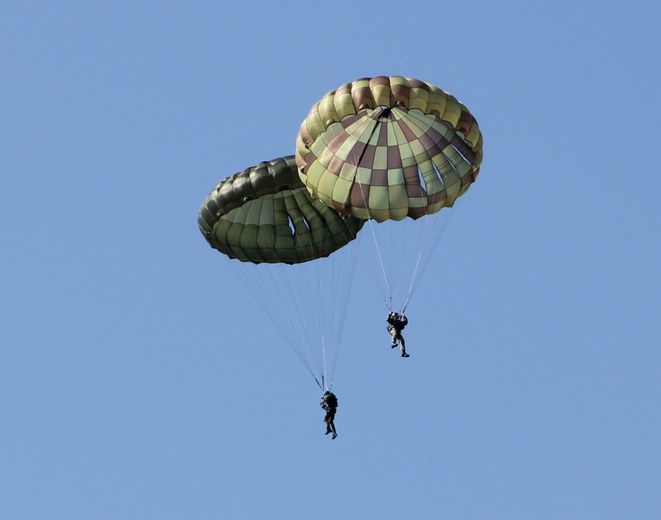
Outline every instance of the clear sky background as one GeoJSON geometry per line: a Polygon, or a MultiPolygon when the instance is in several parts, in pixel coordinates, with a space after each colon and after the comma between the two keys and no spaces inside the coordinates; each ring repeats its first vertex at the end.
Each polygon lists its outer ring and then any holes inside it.
{"type": "Polygon", "coordinates": [[[661,516],[661,322],[661,225],[658,120],[661,114],[661,9],[658,2],[566,1],[360,1],[66,1],[7,1],[0,9],[0,517],[7,520],[68,519],[509,519],[653,519],[661,516]],[[223,256],[209,248],[196,226],[199,206],[219,180],[260,162],[293,153],[298,127],[312,105],[328,91],[359,77],[398,74],[428,81],[454,94],[474,113],[484,134],[485,152],[480,178],[457,204],[439,248],[409,308],[406,335],[411,358],[405,361],[388,347],[384,310],[362,260],[357,268],[333,387],[340,399],[336,441],[324,436],[318,387],[223,256]]]}

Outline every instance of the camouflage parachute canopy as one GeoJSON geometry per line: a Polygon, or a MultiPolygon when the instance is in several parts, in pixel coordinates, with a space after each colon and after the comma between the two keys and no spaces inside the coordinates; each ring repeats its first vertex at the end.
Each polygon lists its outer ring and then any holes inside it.
{"type": "Polygon", "coordinates": [[[451,95],[433,85],[418,80],[396,76],[358,79],[326,94],[311,110],[301,125],[296,144],[296,160],[301,178],[312,195],[343,213],[363,219],[388,220],[416,219],[453,205],[477,178],[482,159],[483,141],[477,122],[468,109],[451,95]]]}
{"type": "Polygon", "coordinates": [[[231,258],[254,263],[301,263],[329,255],[355,238],[363,222],[353,217],[343,217],[335,210],[310,196],[299,177],[294,156],[287,156],[254,166],[221,181],[202,204],[198,216],[198,227],[211,246],[231,258]]]}

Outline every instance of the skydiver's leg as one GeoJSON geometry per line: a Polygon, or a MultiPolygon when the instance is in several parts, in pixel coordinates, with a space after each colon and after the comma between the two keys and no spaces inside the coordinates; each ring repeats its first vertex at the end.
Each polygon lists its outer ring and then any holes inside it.
{"type": "Polygon", "coordinates": [[[397,345],[397,338],[398,334],[396,330],[393,329],[391,332],[391,348],[395,348],[397,345]]]}
{"type": "Polygon", "coordinates": [[[337,436],[337,434],[334,423],[334,415],[330,420],[329,426],[333,434],[331,439],[335,439],[337,436]]]}
{"type": "Polygon", "coordinates": [[[399,338],[401,350],[401,356],[404,357],[409,357],[409,356],[406,352],[405,345],[405,341],[402,335],[400,334],[399,333],[399,338]]]}

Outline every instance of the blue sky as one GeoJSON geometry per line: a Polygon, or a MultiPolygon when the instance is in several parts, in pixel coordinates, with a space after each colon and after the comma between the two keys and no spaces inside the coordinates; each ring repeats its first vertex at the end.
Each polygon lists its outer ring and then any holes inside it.
{"type": "Polygon", "coordinates": [[[0,517],[8,519],[303,519],[322,515],[337,520],[361,518],[536,519],[652,519],[661,511],[660,297],[661,219],[657,117],[661,114],[660,9],[657,2],[374,2],[132,2],[5,2],[0,9],[0,417],[0,517]],[[369,263],[357,265],[333,387],[340,401],[335,442],[324,436],[318,387],[223,256],[210,249],[197,229],[197,209],[217,181],[256,163],[293,153],[296,133],[309,108],[327,91],[360,77],[399,74],[434,83],[463,101],[479,121],[486,146],[479,180],[457,204],[440,246],[409,308],[406,336],[411,358],[404,361],[389,349],[383,306],[369,278],[369,263]]]}

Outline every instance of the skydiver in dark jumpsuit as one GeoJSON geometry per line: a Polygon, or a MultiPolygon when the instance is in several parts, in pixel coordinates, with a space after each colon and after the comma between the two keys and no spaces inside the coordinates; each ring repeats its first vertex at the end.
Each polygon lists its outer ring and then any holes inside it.
{"type": "Polygon", "coordinates": [[[324,423],[326,424],[327,429],[325,435],[332,433],[332,439],[336,439],[337,435],[334,423],[334,420],[338,404],[337,398],[331,391],[326,391],[322,396],[320,405],[325,411],[324,423]]]}
{"type": "Polygon", "coordinates": [[[405,341],[401,333],[408,323],[408,320],[404,313],[399,314],[391,311],[387,318],[387,329],[391,335],[391,347],[396,348],[399,341],[401,352],[401,357],[409,358],[409,354],[406,353],[405,345],[405,341]]]}

